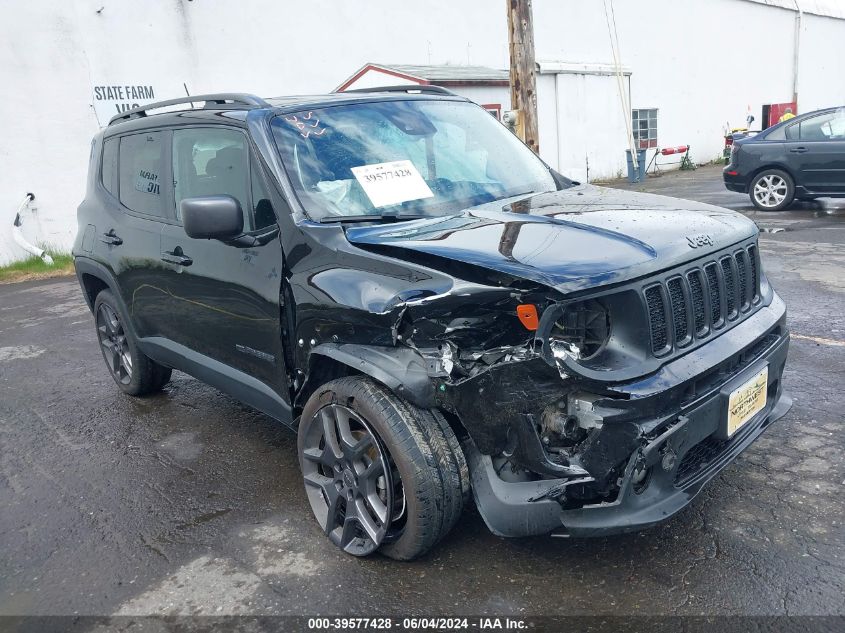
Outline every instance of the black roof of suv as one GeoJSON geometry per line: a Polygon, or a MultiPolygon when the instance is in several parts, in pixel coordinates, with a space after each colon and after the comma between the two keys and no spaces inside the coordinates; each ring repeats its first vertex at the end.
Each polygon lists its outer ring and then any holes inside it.
{"type": "Polygon", "coordinates": [[[118,113],[109,120],[109,126],[126,121],[152,116],[151,111],[187,105],[191,105],[191,111],[196,111],[195,104],[202,103],[202,110],[217,111],[230,110],[275,109],[280,113],[298,111],[303,109],[369,101],[384,101],[392,98],[401,99],[408,95],[424,95],[428,98],[436,98],[442,96],[452,99],[467,100],[444,88],[435,86],[398,86],[367,89],[360,89],[337,93],[317,95],[300,95],[263,98],[244,93],[218,93],[181,97],[147,104],[118,113]]]}

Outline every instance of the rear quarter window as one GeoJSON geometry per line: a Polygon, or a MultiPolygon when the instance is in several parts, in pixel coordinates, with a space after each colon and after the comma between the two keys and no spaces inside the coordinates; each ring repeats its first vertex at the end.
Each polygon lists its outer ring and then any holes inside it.
{"type": "Polygon", "coordinates": [[[106,190],[113,195],[117,197],[118,165],[118,154],[119,140],[116,138],[109,138],[104,141],[102,155],[101,178],[101,182],[106,190]]]}
{"type": "Polygon", "coordinates": [[[766,135],[765,140],[770,141],[782,141],[786,140],[785,127],[781,127],[770,132],[766,135]]]}
{"type": "Polygon", "coordinates": [[[163,197],[164,180],[163,137],[162,132],[146,132],[125,137],[120,138],[119,157],[119,198],[121,203],[129,209],[138,213],[162,217],[165,215],[163,197]]]}

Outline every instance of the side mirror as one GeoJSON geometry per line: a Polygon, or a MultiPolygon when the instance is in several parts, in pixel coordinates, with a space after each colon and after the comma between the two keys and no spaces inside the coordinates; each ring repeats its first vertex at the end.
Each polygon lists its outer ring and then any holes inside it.
{"type": "Polygon", "coordinates": [[[243,214],[239,203],[234,197],[227,195],[216,195],[182,199],[180,207],[184,230],[189,237],[197,239],[225,239],[240,235],[243,231],[243,214]]]}

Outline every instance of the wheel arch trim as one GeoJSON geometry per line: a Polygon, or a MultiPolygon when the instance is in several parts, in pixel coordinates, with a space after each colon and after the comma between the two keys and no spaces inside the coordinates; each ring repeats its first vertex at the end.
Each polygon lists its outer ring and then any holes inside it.
{"type": "Polygon", "coordinates": [[[784,165],[776,163],[768,163],[753,170],[748,177],[747,183],[747,187],[750,191],[754,181],[760,174],[768,170],[775,170],[784,172],[792,179],[794,188],[798,187],[796,176],[792,169],[784,165]]]}
{"type": "MultiPolygon", "coordinates": [[[[125,315],[129,315],[130,311],[124,301],[117,282],[110,270],[97,261],[85,257],[77,256],[73,259],[78,281],[82,290],[85,301],[93,314],[95,297],[92,297],[86,284],[86,277],[92,277],[105,285],[105,289],[110,290],[121,311],[125,315]]],[[[123,319],[127,322],[123,325],[130,330],[133,337],[138,338],[131,319],[123,319]]]]}
{"type": "Polygon", "coordinates": [[[377,346],[372,345],[324,343],[312,348],[308,362],[309,370],[296,404],[305,405],[300,400],[302,395],[311,393],[317,385],[310,385],[310,377],[322,359],[330,359],[356,372],[370,377],[399,396],[422,408],[431,408],[435,406],[435,392],[427,371],[425,361],[419,353],[409,348],[377,346]]]}

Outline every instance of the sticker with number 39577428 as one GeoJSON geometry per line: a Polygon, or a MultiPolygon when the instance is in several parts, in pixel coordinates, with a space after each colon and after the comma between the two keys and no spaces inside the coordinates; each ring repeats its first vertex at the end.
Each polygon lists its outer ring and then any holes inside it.
{"type": "Polygon", "coordinates": [[[350,168],[352,173],[361,186],[375,208],[398,204],[408,201],[432,197],[433,193],[414,165],[409,159],[384,163],[373,164],[350,168]]]}

